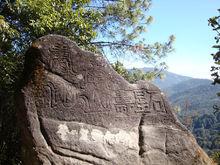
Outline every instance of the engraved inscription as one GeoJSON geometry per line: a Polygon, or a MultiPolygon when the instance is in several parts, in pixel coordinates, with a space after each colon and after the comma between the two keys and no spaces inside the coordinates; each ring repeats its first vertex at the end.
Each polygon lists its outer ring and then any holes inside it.
{"type": "Polygon", "coordinates": [[[35,101],[36,107],[43,108],[53,108],[56,102],[55,97],[56,99],[55,94],[55,89],[53,84],[51,83],[46,84],[48,85],[43,86],[42,90],[39,97],[35,99],[37,100],[35,101]]]}
{"type": "Polygon", "coordinates": [[[40,95],[41,96],[36,99],[36,106],[40,108],[48,108],[63,107],[61,106],[68,108],[72,107],[76,102],[79,92],[73,87],[64,83],[60,83],[60,84],[56,86],[51,82],[47,83],[42,89],[42,91],[40,95]]]}
{"type": "Polygon", "coordinates": [[[146,90],[142,89],[138,90],[121,90],[115,91],[115,104],[116,112],[125,113],[129,112],[130,113],[148,113],[150,112],[149,108],[150,100],[150,95],[146,90]]]}
{"type": "Polygon", "coordinates": [[[150,112],[149,109],[149,104],[147,103],[143,103],[145,104],[137,104],[137,106],[135,112],[138,113],[149,113],[150,112]]]}
{"type": "Polygon", "coordinates": [[[150,112],[149,110],[150,96],[150,95],[146,90],[142,89],[140,90],[135,90],[134,92],[136,103],[137,104],[136,111],[134,112],[139,113],[146,112],[150,112]]]}
{"type": "Polygon", "coordinates": [[[50,61],[50,65],[51,67],[55,67],[59,72],[64,73],[68,71],[70,67],[70,55],[69,48],[65,45],[61,45],[57,43],[56,44],[49,48],[49,52],[51,53],[52,59],[50,61]]]}
{"type": "Polygon", "coordinates": [[[88,72],[86,76],[86,80],[87,86],[93,86],[91,87],[99,89],[101,88],[110,89],[111,86],[107,80],[107,76],[106,73],[102,72],[104,71],[93,70],[93,72],[92,73],[88,72]]]}
{"type": "Polygon", "coordinates": [[[62,89],[61,87],[59,88],[60,90],[57,89],[56,91],[58,92],[56,92],[57,96],[57,100],[60,100],[60,102],[63,106],[69,108],[67,107],[72,107],[76,101],[78,92],[77,91],[77,90],[70,86],[65,85],[67,86],[65,86],[64,84],[62,85],[63,87],[62,89]]]}
{"type": "Polygon", "coordinates": [[[109,112],[112,108],[111,100],[111,96],[105,94],[103,97],[99,94],[98,95],[97,91],[94,90],[87,93],[87,100],[89,97],[89,104],[88,108],[90,108],[83,112],[86,113],[100,113],[109,112]]]}
{"type": "Polygon", "coordinates": [[[116,109],[116,112],[123,113],[128,113],[128,107],[125,105],[115,105],[116,109]]]}
{"type": "Polygon", "coordinates": [[[123,103],[127,104],[134,103],[134,96],[132,92],[130,91],[118,90],[120,91],[116,91],[115,103],[116,102],[118,104],[123,103]]]}
{"type": "Polygon", "coordinates": [[[82,111],[86,113],[87,112],[91,109],[90,108],[88,97],[85,95],[80,95],[78,99],[77,100],[76,107],[81,109],[82,111]]]}
{"type": "Polygon", "coordinates": [[[165,108],[164,101],[161,95],[157,94],[154,94],[152,97],[152,107],[154,111],[159,112],[166,112],[165,108]]]}
{"type": "Polygon", "coordinates": [[[66,77],[71,79],[73,77],[71,76],[76,76],[77,74],[76,66],[72,64],[74,62],[72,61],[71,60],[71,52],[69,46],[63,43],[62,44],[57,42],[55,44],[50,47],[48,51],[49,51],[51,57],[50,58],[49,62],[49,66],[55,70],[57,72],[61,74],[66,76],[66,77]]]}

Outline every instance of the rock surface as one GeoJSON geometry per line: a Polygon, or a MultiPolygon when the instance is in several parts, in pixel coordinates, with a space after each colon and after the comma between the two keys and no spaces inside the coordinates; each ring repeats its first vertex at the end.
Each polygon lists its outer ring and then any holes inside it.
{"type": "Polygon", "coordinates": [[[190,132],[180,124],[172,113],[169,105],[164,96],[158,88],[147,82],[141,81],[136,84],[130,84],[126,81],[112,69],[102,56],[81,50],[76,44],[64,37],[55,35],[49,35],[39,39],[33,43],[31,47],[26,54],[26,61],[21,91],[18,98],[19,117],[23,138],[23,150],[24,164],[29,165],[37,165],[41,164],[50,165],[91,165],[89,164],[101,165],[208,165],[213,163],[198,145],[190,132]]]}

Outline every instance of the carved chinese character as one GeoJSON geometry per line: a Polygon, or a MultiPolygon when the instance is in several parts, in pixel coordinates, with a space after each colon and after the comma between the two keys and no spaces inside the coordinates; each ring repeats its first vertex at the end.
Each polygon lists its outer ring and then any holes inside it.
{"type": "Polygon", "coordinates": [[[135,90],[134,92],[135,98],[137,103],[143,103],[141,104],[145,103],[149,103],[150,95],[151,94],[149,94],[144,90],[135,90]]]}
{"type": "Polygon", "coordinates": [[[115,94],[116,94],[115,101],[117,104],[122,104],[120,103],[129,104],[134,103],[134,97],[132,91],[118,90],[120,91],[116,91],[115,94]]]}
{"type": "Polygon", "coordinates": [[[115,105],[116,109],[116,112],[121,113],[127,113],[128,111],[128,107],[125,105],[115,105]]]}

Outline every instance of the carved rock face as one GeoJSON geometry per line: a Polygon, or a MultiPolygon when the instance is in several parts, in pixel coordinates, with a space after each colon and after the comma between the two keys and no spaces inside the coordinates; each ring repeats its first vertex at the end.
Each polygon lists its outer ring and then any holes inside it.
{"type": "Polygon", "coordinates": [[[86,52],[77,47],[73,42],[61,36],[54,35],[50,35],[38,39],[32,46],[26,54],[26,62],[22,89],[18,98],[19,113],[21,126],[23,135],[23,147],[24,163],[27,165],[49,164],[54,165],[67,165],[74,164],[85,165],[89,164],[102,165],[170,165],[187,165],[194,164],[203,165],[211,164],[210,160],[197,144],[193,136],[180,124],[172,113],[169,105],[164,96],[156,86],[144,81],[137,84],[130,84],[114,71],[102,57],[89,52],[86,52]]]}

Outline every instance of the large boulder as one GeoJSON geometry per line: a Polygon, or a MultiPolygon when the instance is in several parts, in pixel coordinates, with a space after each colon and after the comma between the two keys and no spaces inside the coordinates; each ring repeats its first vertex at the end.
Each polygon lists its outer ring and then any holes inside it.
{"type": "Polygon", "coordinates": [[[22,82],[22,88],[17,98],[19,119],[22,132],[23,147],[22,151],[25,165],[37,165],[41,164],[50,165],[87,165],[91,164],[102,165],[208,165],[213,163],[198,145],[190,132],[183,126],[178,121],[172,113],[169,105],[164,96],[158,88],[150,83],[145,81],[141,81],[136,84],[130,84],[114,71],[102,56],[81,50],[75,43],[64,37],[56,35],[48,35],[37,40],[32,45],[26,54],[24,74],[22,82]]]}

